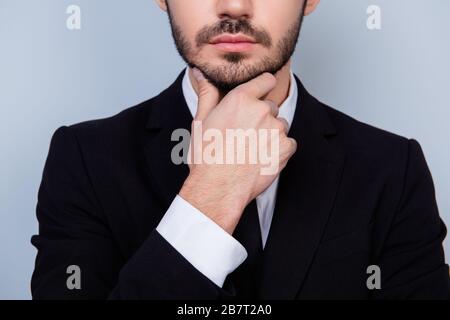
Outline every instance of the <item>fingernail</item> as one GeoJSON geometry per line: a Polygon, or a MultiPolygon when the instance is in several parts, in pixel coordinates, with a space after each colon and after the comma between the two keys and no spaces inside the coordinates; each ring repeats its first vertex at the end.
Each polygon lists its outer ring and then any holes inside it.
{"type": "Polygon", "coordinates": [[[193,71],[193,75],[197,81],[201,81],[205,79],[205,78],[202,72],[197,68],[193,68],[192,71],[193,71]]]}

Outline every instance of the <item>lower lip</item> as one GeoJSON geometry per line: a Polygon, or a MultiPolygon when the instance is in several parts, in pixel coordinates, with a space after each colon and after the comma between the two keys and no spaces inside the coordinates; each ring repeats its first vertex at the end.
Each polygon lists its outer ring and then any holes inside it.
{"type": "Polygon", "coordinates": [[[249,42],[243,42],[229,43],[224,42],[215,44],[212,45],[218,49],[228,52],[244,52],[249,51],[253,49],[255,45],[255,43],[249,42]]]}

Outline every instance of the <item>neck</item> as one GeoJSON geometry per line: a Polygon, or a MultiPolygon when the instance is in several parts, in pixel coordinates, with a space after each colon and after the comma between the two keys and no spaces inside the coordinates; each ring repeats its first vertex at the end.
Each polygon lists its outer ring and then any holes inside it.
{"type": "MultiPolygon", "coordinates": [[[[279,106],[285,101],[289,94],[291,75],[290,73],[291,63],[290,59],[287,64],[275,74],[277,80],[277,84],[275,88],[270,91],[266,96],[261,99],[263,100],[270,100],[274,102],[279,106]]],[[[198,86],[197,82],[195,78],[192,74],[192,70],[193,69],[189,68],[189,77],[193,87],[196,93],[198,94],[198,86]]],[[[223,98],[224,93],[220,94],[223,98]]]]}

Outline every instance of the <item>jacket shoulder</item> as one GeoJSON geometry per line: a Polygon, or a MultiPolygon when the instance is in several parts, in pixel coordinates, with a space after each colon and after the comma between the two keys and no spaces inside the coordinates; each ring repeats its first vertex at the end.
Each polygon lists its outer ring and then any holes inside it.
{"type": "Polygon", "coordinates": [[[390,150],[394,151],[398,148],[403,148],[407,146],[411,139],[392,132],[387,131],[366,123],[360,121],[344,113],[322,103],[322,106],[331,119],[337,130],[341,142],[350,148],[356,148],[360,150],[367,149],[377,153],[384,151],[386,152],[390,150]]]}
{"type": "Polygon", "coordinates": [[[329,106],[323,105],[326,111],[336,128],[337,134],[335,138],[346,153],[349,164],[356,172],[358,168],[365,171],[382,176],[394,178],[395,181],[402,181],[406,172],[407,168],[410,162],[419,157],[425,169],[426,165],[426,161],[421,146],[415,139],[411,139],[376,127],[360,121],[329,106]]]}
{"type": "Polygon", "coordinates": [[[67,126],[69,130],[74,132],[77,135],[93,134],[98,135],[124,134],[127,130],[135,131],[138,129],[145,128],[145,124],[148,119],[152,105],[155,98],[153,98],[136,105],[128,108],[114,115],[109,117],[85,121],[67,126]]]}

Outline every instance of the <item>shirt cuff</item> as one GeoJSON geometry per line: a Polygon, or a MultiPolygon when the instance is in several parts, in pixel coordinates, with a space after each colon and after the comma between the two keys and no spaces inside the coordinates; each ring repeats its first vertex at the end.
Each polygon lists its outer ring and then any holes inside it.
{"type": "Polygon", "coordinates": [[[222,287],[226,277],[238,267],[247,257],[247,253],[244,247],[240,243],[217,224],[181,197],[178,194],[155,230],[168,242],[188,261],[199,271],[218,286],[222,287]]]}

